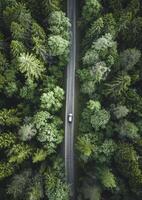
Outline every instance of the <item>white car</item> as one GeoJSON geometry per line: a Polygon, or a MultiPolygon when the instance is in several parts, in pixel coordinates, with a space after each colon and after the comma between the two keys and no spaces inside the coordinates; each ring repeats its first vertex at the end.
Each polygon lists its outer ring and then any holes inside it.
{"type": "Polygon", "coordinates": [[[70,113],[68,115],[68,122],[71,123],[72,123],[73,119],[73,115],[74,114],[70,113]]]}

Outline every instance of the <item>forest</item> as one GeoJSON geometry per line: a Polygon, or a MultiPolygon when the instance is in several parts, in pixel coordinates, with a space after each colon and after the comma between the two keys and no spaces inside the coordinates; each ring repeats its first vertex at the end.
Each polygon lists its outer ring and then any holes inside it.
{"type": "Polygon", "coordinates": [[[142,108],[142,57],[141,53],[142,47],[142,2],[138,0],[85,0],[83,4],[80,19],[81,39],[80,66],[77,73],[80,80],[80,102],[82,102],[80,116],[79,135],[77,136],[76,147],[78,153],[79,175],[79,187],[78,191],[79,195],[78,200],[142,200],[142,108]]]}
{"type": "Polygon", "coordinates": [[[61,1],[49,1],[45,0],[40,3],[40,1],[30,0],[0,0],[0,93],[1,95],[0,102],[0,189],[1,199],[12,200],[38,200],[42,199],[57,200],[65,200],[69,199],[69,187],[65,181],[64,164],[63,157],[60,152],[61,144],[64,138],[64,131],[62,111],[65,98],[64,84],[63,80],[64,74],[64,68],[67,64],[69,49],[69,31],[70,23],[66,15],[64,7],[61,1]]]}
{"type": "MultiPolygon", "coordinates": [[[[63,150],[65,135],[64,131],[65,121],[66,87],[66,70],[70,57],[71,35],[70,30],[71,22],[67,16],[67,1],[59,0],[0,0],[0,199],[5,200],[72,200],[71,193],[71,188],[66,179],[64,155],[63,150]]],[[[79,128],[75,137],[76,174],[75,172],[76,191],[75,200],[142,200],[142,67],[142,0],[84,0],[77,2],[77,33],[79,40],[77,44],[79,65],[76,70],[77,83],[79,87],[79,95],[74,98],[80,103],[77,123],[79,128]]]]}

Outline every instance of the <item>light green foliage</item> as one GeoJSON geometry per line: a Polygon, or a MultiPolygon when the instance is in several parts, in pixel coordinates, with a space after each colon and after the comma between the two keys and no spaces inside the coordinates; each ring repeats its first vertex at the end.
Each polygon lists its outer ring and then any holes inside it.
{"type": "Polygon", "coordinates": [[[116,145],[114,141],[110,139],[111,140],[105,140],[101,145],[97,146],[96,147],[95,152],[94,150],[94,155],[93,155],[95,160],[99,163],[109,163],[111,160],[116,150],[116,145]]]}
{"type": "Polygon", "coordinates": [[[70,38],[69,30],[71,25],[66,15],[67,14],[60,9],[66,5],[60,0],[29,0],[0,0],[0,92],[1,96],[0,101],[0,154],[1,158],[0,167],[0,193],[2,199],[25,200],[41,200],[45,199],[56,200],[69,200],[69,187],[65,184],[64,162],[57,158],[59,151],[58,145],[63,141],[64,134],[63,125],[60,114],[64,99],[63,80],[64,66],[66,66],[69,52],[70,38]],[[49,170],[52,174],[55,180],[54,186],[50,188],[50,178],[49,181],[49,188],[45,186],[45,170],[49,170]],[[4,189],[8,186],[7,191],[4,189]]]}
{"type": "Polygon", "coordinates": [[[40,130],[40,129],[43,125],[44,127],[47,121],[52,119],[52,117],[49,112],[45,111],[41,111],[37,113],[36,114],[34,117],[34,123],[36,128],[40,130]]]}
{"type": "Polygon", "coordinates": [[[9,163],[15,163],[20,164],[24,161],[28,159],[31,155],[32,151],[32,149],[29,145],[25,144],[17,144],[13,145],[13,147],[9,150],[8,155],[9,159],[9,163]]]}
{"type": "Polygon", "coordinates": [[[141,52],[139,50],[135,49],[127,49],[121,53],[120,56],[120,64],[123,70],[129,71],[127,70],[132,70],[135,65],[137,64],[140,59],[141,55],[141,52]]]}
{"type": "Polygon", "coordinates": [[[24,73],[26,78],[30,80],[38,79],[42,77],[41,76],[45,69],[44,66],[45,65],[32,54],[26,53],[28,54],[22,53],[24,54],[20,54],[20,56],[18,60],[19,62],[19,69],[21,73],[24,73]]]}
{"type": "Polygon", "coordinates": [[[104,60],[109,68],[114,64],[116,56],[117,56],[117,49],[116,42],[114,42],[112,37],[111,34],[107,33],[92,44],[91,48],[86,52],[84,57],[83,58],[83,64],[88,66],[93,65],[99,61],[103,61],[104,60]]]}
{"type": "Polygon", "coordinates": [[[94,113],[91,117],[91,123],[92,127],[96,130],[99,130],[101,128],[105,128],[105,126],[108,122],[110,118],[110,116],[109,112],[104,109],[100,109],[99,111],[95,110],[97,111],[94,111],[94,113]]]}
{"type": "Polygon", "coordinates": [[[96,65],[88,69],[84,68],[84,69],[78,71],[79,73],[80,79],[83,83],[82,88],[82,92],[85,93],[92,94],[90,93],[94,92],[96,88],[98,83],[99,83],[103,80],[105,80],[110,70],[109,69],[106,65],[105,62],[99,62],[95,64],[96,65]]]}
{"type": "Polygon", "coordinates": [[[56,11],[60,10],[61,6],[62,0],[43,0],[43,2],[42,3],[44,8],[47,13],[54,11],[56,11]]]}
{"type": "Polygon", "coordinates": [[[129,112],[129,110],[126,106],[120,105],[116,105],[118,106],[113,106],[112,110],[114,115],[117,119],[119,119],[123,118],[127,116],[129,112]]]}
{"type": "Polygon", "coordinates": [[[121,122],[117,128],[117,130],[121,137],[125,137],[133,140],[138,139],[140,138],[140,134],[139,136],[138,131],[139,130],[135,124],[126,120],[125,120],[121,122]]]}
{"type": "Polygon", "coordinates": [[[55,176],[56,175],[52,172],[48,172],[44,175],[46,176],[45,183],[45,188],[46,196],[51,200],[69,200],[69,188],[62,180],[55,176]]]}
{"type": "Polygon", "coordinates": [[[10,148],[16,141],[16,136],[12,133],[4,133],[4,132],[0,134],[0,148],[2,149],[5,148],[3,149],[7,148],[10,148]]]}
{"type": "Polygon", "coordinates": [[[41,108],[48,110],[50,113],[50,111],[54,112],[59,111],[62,106],[62,104],[64,97],[64,93],[63,89],[58,86],[55,87],[53,91],[49,91],[48,93],[43,93],[41,97],[41,108]]]}
{"type": "Polygon", "coordinates": [[[31,170],[26,170],[22,172],[22,173],[14,175],[12,178],[12,180],[8,186],[7,189],[7,193],[11,195],[14,199],[17,199],[22,197],[22,199],[25,198],[25,195],[27,184],[29,184],[29,182],[31,174],[31,170]]]}
{"type": "Polygon", "coordinates": [[[98,16],[100,12],[102,7],[98,0],[85,0],[85,4],[84,4],[82,12],[82,16],[85,21],[89,22],[94,18],[98,16]]]}
{"type": "Polygon", "coordinates": [[[32,157],[33,163],[35,163],[40,162],[45,160],[48,154],[48,151],[45,149],[37,149],[35,153],[33,155],[33,159],[32,157]]]}
{"type": "Polygon", "coordinates": [[[64,40],[60,35],[51,35],[48,39],[48,46],[50,55],[55,56],[60,56],[64,54],[67,54],[68,52],[69,44],[69,40],[68,42],[65,38],[64,40]]]}
{"type": "Polygon", "coordinates": [[[91,100],[87,103],[87,106],[82,113],[81,129],[83,132],[90,131],[90,128],[92,128],[96,130],[97,132],[100,129],[106,128],[105,127],[108,122],[109,122],[110,116],[109,112],[104,109],[101,108],[101,106],[100,102],[91,100]]]}
{"type": "Polygon", "coordinates": [[[37,133],[35,128],[34,128],[33,124],[23,124],[25,125],[21,126],[18,132],[20,140],[24,141],[28,141],[32,139],[36,134],[37,133]]]}
{"type": "Polygon", "coordinates": [[[54,152],[57,146],[57,145],[61,143],[63,138],[63,131],[61,127],[62,123],[62,121],[57,117],[55,117],[55,118],[48,113],[49,112],[43,111],[39,111],[34,117],[34,123],[37,130],[38,131],[37,136],[37,140],[41,142],[47,150],[47,153],[48,155],[54,152]]]}
{"type": "Polygon", "coordinates": [[[107,95],[111,95],[113,97],[117,96],[121,96],[123,94],[128,90],[130,85],[131,85],[131,77],[129,75],[125,74],[120,74],[122,75],[119,75],[116,77],[115,78],[111,83],[107,83],[106,86],[106,93],[107,95]]]}
{"type": "Polygon", "coordinates": [[[56,12],[52,12],[49,17],[49,26],[50,24],[49,30],[50,30],[52,34],[56,35],[60,35],[63,38],[68,40],[69,38],[69,32],[67,31],[71,25],[70,24],[69,19],[66,17],[64,12],[60,11],[54,11],[56,12]]]}
{"type": "Polygon", "coordinates": [[[104,187],[108,189],[112,189],[116,188],[117,185],[116,184],[115,176],[114,175],[109,169],[105,168],[106,169],[102,169],[100,173],[100,177],[101,183],[104,187]]]}
{"type": "Polygon", "coordinates": [[[11,49],[11,50],[13,57],[19,57],[21,53],[25,53],[26,51],[25,47],[22,42],[20,42],[16,40],[12,40],[11,43],[11,47],[10,45],[11,49]]]}
{"type": "Polygon", "coordinates": [[[18,116],[17,111],[16,109],[8,109],[10,110],[6,109],[4,109],[0,111],[0,125],[5,126],[18,126],[21,120],[18,116]]]}
{"type": "Polygon", "coordinates": [[[33,22],[32,25],[32,41],[34,45],[33,50],[36,54],[38,56],[45,61],[46,61],[47,47],[47,38],[44,30],[40,25],[35,22],[33,22]]]}
{"type": "Polygon", "coordinates": [[[79,136],[77,139],[77,146],[76,146],[78,151],[79,151],[80,156],[81,160],[84,160],[82,161],[87,162],[90,157],[91,157],[93,152],[94,152],[95,148],[94,139],[92,134],[86,134],[79,136]]]}
{"type": "Polygon", "coordinates": [[[14,173],[14,167],[9,163],[4,162],[0,162],[0,180],[1,180],[10,176],[14,173]]]}

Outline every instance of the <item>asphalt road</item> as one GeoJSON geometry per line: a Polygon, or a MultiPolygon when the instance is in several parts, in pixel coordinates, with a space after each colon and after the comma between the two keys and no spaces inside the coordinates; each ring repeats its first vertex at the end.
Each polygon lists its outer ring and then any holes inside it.
{"type": "Polygon", "coordinates": [[[71,25],[72,25],[70,30],[71,34],[71,38],[70,57],[69,62],[67,68],[67,73],[66,92],[66,104],[65,123],[65,167],[67,180],[70,185],[71,185],[72,195],[72,199],[74,199],[74,182],[75,184],[74,175],[75,171],[74,166],[74,136],[75,112],[74,108],[75,100],[75,77],[76,57],[76,0],[67,0],[67,13],[69,20],[70,18],[71,25]],[[73,119],[72,123],[69,123],[68,120],[68,114],[71,113],[73,114],[73,119]]]}

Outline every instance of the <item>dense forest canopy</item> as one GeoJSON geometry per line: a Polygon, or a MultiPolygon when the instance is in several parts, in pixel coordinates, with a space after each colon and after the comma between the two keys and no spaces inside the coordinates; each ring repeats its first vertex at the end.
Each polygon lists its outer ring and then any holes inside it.
{"type": "Polygon", "coordinates": [[[63,118],[61,112],[63,106],[65,95],[63,87],[63,80],[64,68],[67,64],[69,49],[69,31],[70,23],[66,15],[63,5],[61,1],[39,1],[35,0],[29,1],[25,0],[1,0],[0,3],[0,92],[1,96],[0,101],[0,150],[1,154],[0,167],[0,193],[3,199],[21,199],[38,200],[42,199],[59,200],[64,200],[69,198],[69,188],[65,182],[64,163],[60,153],[60,145],[64,138],[63,118]]]}
{"type": "MultiPolygon", "coordinates": [[[[70,186],[66,180],[64,162],[62,150],[63,146],[64,135],[66,80],[66,68],[70,58],[69,54],[71,45],[70,34],[71,21],[67,17],[67,1],[59,0],[0,0],[0,125],[0,191],[1,199],[6,200],[69,200],[71,193],[70,186]]],[[[75,140],[75,152],[77,160],[76,187],[77,192],[76,199],[81,200],[142,200],[142,68],[142,4],[141,0],[86,0],[77,2],[78,6],[77,15],[81,15],[77,20],[77,54],[79,65],[75,73],[79,80],[80,93],[75,98],[80,102],[79,117],[79,128],[75,140]]]]}
{"type": "Polygon", "coordinates": [[[124,1],[118,0],[85,0],[83,6],[80,21],[82,31],[81,38],[81,47],[80,66],[78,73],[80,80],[81,99],[82,103],[81,109],[79,135],[77,138],[76,148],[78,152],[79,160],[79,182],[80,186],[79,193],[79,199],[83,199],[98,200],[102,199],[117,200],[125,200],[142,199],[142,154],[141,150],[142,144],[142,102],[142,92],[141,88],[142,78],[141,68],[142,62],[141,52],[142,48],[142,40],[141,36],[142,30],[142,17],[141,13],[142,9],[142,3],[138,0],[128,0],[124,1]]]}

